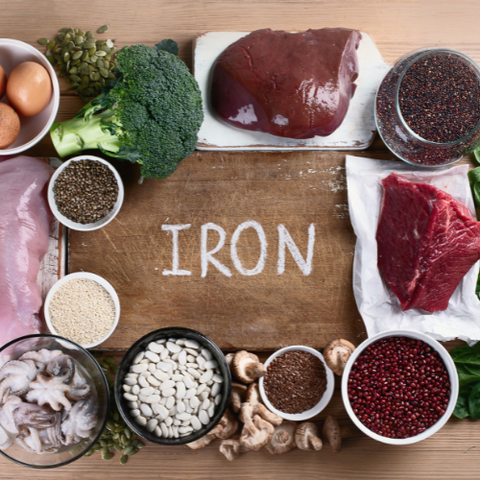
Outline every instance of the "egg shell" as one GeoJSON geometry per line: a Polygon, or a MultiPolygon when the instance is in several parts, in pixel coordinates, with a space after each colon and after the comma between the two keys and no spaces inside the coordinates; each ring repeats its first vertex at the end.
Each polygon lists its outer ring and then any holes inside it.
{"type": "Polygon", "coordinates": [[[12,144],[13,144],[18,137],[20,130],[20,120],[17,113],[8,105],[4,103],[0,103],[0,149],[8,148],[12,144]]]}
{"type": "Polygon", "coordinates": [[[41,65],[32,61],[28,61],[20,64],[12,71],[8,79],[6,87],[6,92],[9,103],[19,114],[27,117],[36,115],[42,111],[48,104],[52,93],[52,86],[50,77],[46,69],[41,65]]]}
{"type": "Polygon", "coordinates": [[[0,98],[2,98],[5,93],[7,80],[7,76],[4,70],[0,64],[0,98]]]}

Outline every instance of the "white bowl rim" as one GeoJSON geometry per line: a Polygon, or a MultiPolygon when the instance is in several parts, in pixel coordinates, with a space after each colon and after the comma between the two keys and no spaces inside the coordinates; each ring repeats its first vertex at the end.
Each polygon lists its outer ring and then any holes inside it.
{"type": "Polygon", "coordinates": [[[455,407],[457,401],[459,389],[459,383],[458,376],[454,362],[447,350],[438,341],[427,335],[417,331],[406,329],[400,329],[381,332],[367,339],[358,346],[350,357],[345,367],[342,377],[341,389],[343,402],[349,416],[355,425],[359,429],[368,436],[382,443],[394,445],[407,445],[419,442],[429,437],[442,428],[451,416],[455,407]],[[361,422],[354,413],[348,398],[348,378],[353,365],[365,348],[379,340],[392,337],[405,337],[420,340],[426,343],[438,352],[446,368],[449,375],[451,392],[449,402],[445,413],[436,423],[419,434],[404,439],[390,438],[382,436],[372,431],[361,422]]]}
{"type": "Polygon", "coordinates": [[[327,383],[326,390],[318,403],[314,407],[299,414],[289,414],[276,409],[269,401],[263,386],[265,376],[259,379],[259,389],[263,401],[269,410],[286,420],[295,421],[305,421],[317,415],[324,410],[329,403],[333,395],[335,387],[335,380],[333,372],[327,365],[322,354],[317,350],[311,347],[300,345],[292,345],[280,349],[273,353],[264,363],[266,368],[276,357],[286,352],[293,351],[302,351],[307,352],[315,356],[321,360],[325,367],[327,383]]]}
{"type": "Polygon", "coordinates": [[[56,169],[49,182],[47,195],[50,208],[52,212],[58,221],[70,229],[84,232],[97,230],[104,227],[114,219],[122,207],[124,199],[124,187],[123,182],[117,170],[107,161],[99,157],[91,155],[79,155],[65,161],[56,169]],[[97,161],[106,165],[113,172],[117,182],[118,188],[118,196],[113,209],[107,216],[93,223],[87,224],[83,224],[72,221],[60,213],[56,205],[53,190],[54,183],[62,171],[71,163],[79,160],[90,160],[97,161]]]}
{"type": "MultiPolygon", "coordinates": [[[[99,341],[84,345],[83,344],[79,344],[82,348],[87,349],[95,347],[107,340],[113,333],[118,325],[120,316],[120,303],[119,298],[114,288],[107,280],[100,276],[89,272],[75,272],[67,275],[58,280],[50,289],[44,303],[44,315],[47,326],[52,334],[62,337],[62,335],[53,327],[48,309],[53,296],[60,286],[73,279],[85,279],[94,280],[106,289],[111,296],[115,306],[115,317],[113,325],[107,334],[101,339],[99,341]]],[[[63,338],[78,343],[66,337],[63,338]]]]}
{"type": "Polygon", "coordinates": [[[28,142],[22,145],[12,148],[8,148],[0,150],[0,156],[15,155],[23,152],[35,145],[43,138],[47,135],[56,118],[60,103],[60,89],[58,79],[55,71],[50,63],[42,53],[30,44],[19,40],[7,38],[0,38],[0,46],[5,45],[20,46],[30,51],[39,58],[45,58],[45,63],[42,62],[42,66],[46,68],[50,76],[52,84],[52,95],[54,99],[53,109],[48,121],[42,130],[38,134],[38,135],[28,142]]]}

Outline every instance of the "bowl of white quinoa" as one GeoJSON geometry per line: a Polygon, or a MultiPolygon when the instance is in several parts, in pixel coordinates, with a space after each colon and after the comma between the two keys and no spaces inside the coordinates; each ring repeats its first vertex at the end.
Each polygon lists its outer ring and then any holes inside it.
{"type": "Polygon", "coordinates": [[[98,346],[111,336],[118,324],[120,313],[120,303],[115,290],[111,284],[103,278],[95,274],[86,272],[79,272],[67,275],[55,283],[46,297],[44,308],[45,320],[50,332],[73,341],[85,348],[92,348],[98,346]]]}

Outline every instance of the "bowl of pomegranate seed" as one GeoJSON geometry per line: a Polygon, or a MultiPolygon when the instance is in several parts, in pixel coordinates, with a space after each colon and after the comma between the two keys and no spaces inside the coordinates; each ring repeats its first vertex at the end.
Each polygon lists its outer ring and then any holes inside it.
{"type": "Polygon", "coordinates": [[[445,348],[438,342],[425,334],[409,330],[396,330],[380,333],[366,340],[354,351],[345,368],[342,379],[342,397],[348,414],[357,427],[368,436],[383,443],[398,445],[412,444],[425,439],[437,432],[449,419],[456,405],[459,387],[458,377],[453,360],[445,348]]]}

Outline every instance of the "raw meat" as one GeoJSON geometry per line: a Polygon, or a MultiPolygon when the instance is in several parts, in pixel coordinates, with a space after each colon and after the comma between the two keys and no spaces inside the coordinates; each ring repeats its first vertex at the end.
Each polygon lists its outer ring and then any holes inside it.
{"type": "Polygon", "coordinates": [[[411,182],[399,175],[393,173],[382,181],[384,190],[383,201],[376,238],[378,246],[378,265],[386,281],[399,300],[402,310],[417,308],[431,312],[445,310],[452,294],[464,276],[480,257],[480,222],[476,221],[469,209],[444,191],[430,185],[411,182]]]}
{"type": "Polygon", "coordinates": [[[299,139],[331,135],[343,121],[356,88],[354,82],[358,75],[359,65],[356,50],[362,37],[359,31],[340,28],[325,28],[295,34],[265,29],[253,32],[229,46],[218,58],[214,67],[211,94],[212,108],[227,123],[243,129],[266,132],[278,136],[299,139]]]}
{"type": "Polygon", "coordinates": [[[40,333],[42,325],[38,314],[42,304],[40,290],[36,281],[41,261],[47,251],[49,239],[49,231],[52,215],[47,202],[46,194],[48,182],[53,172],[49,165],[35,158],[21,156],[10,160],[0,161],[0,346],[23,335],[40,333]]]}

